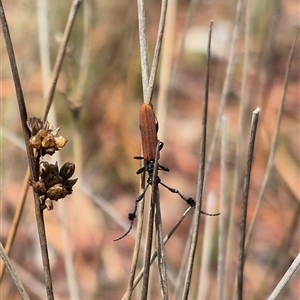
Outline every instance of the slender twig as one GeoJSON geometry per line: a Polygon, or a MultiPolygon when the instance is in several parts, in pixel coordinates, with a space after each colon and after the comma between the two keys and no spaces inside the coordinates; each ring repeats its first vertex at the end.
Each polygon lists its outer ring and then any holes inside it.
{"type": "Polygon", "coordinates": [[[237,57],[236,53],[237,51],[237,44],[241,28],[241,25],[243,21],[243,7],[246,1],[238,0],[237,5],[237,9],[235,25],[233,32],[233,36],[232,40],[231,45],[229,60],[226,72],[226,76],[224,81],[218,114],[215,126],[212,140],[207,160],[205,175],[206,180],[207,180],[211,170],[212,164],[216,149],[219,132],[222,117],[227,101],[233,77],[234,70],[237,57]]]}
{"type": "MultiPolygon", "coordinates": [[[[37,5],[38,29],[40,57],[42,74],[43,88],[43,95],[45,99],[51,83],[50,47],[49,44],[49,34],[47,0],[37,0],[37,5]]],[[[70,240],[70,236],[67,229],[67,213],[65,207],[65,203],[63,200],[58,207],[58,213],[60,225],[60,232],[63,243],[64,266],[65,265],[67,285],[70,299],[75,300],[79,300],[78,284],[76,278],[74,263],[73,258],[72,244],[70,240]]],[[[55,106],[53,102],[52,108],[49,113],[47,118],[55,129],[57,122],[55,112],[55,106]]],[[[57,162],[60,166],[61,158],[60,152],[58,152],[54,161],[53,157],[49,158],[49,161],[57,162]]],[[[77,174],[79,165],[75,162],[77,174]]]]}
{"type": "MultiPolygon", "coordinates": [[[[163,242],[164,246],[167,243],[173,234],[174,233],[185,218],[189,211],[190,211],[191,207],[189,207],[183,214],[182,216],[176,223],[168,234],[164,237],[163,242]]],[[[143,277],[144,275],[144,268],[142,268],[138,275],[136,277],[133,284],[133,289],[135,288],[143,277]]],[[[150,264],[152,264],[156,258],[157,256],[157,250],[155,250],[151,257],[150,264]]],[[[128,299],[127,294],[123,296],[122,300],[128,299]]]]}
{"type": "MultiPolygon", "coordinates": [[[[30,176],[32,180],[37,181],[39,174],[39,165],[35,159],[33,149],[29,146],[30,132],[27,126],[27,112],[22,90],[12,44],[6,19],[4,11],[1,0],[0,1],[0,15],[4,37],[10,62],[13,77],[17,96],[17,100],[19,109],[22,127],[25,141],[28,158],[30,172],[30,176]]],[[[43,213],[40,207],[39,197],[35,192],[34,195],[35,210],[37,225],[40,242],[44,271],[46,288],[47,298],[50,299],[54,299],[51,275],[50,265],[48,253],[47,242],[44,222],[43,213]]]]}
{"type": "Polygon", "coordinates": [[[154,53],[151,70],[149,81],[147,88],[147,94],[146,103],[151,103],[153,92],[154,84],[158,67],[163,37],[165,24],[167,9],[168,4],[168,0],[162,0],[161,11],[157,38],[154,53]]]}
{"type": "Polygon", "coordinates": [[[58,53],[53,72],[52,78],[52,82],[46,99],[46,103],[45,107],[43,111],[43,115],[42,119],[45,120],[47,119],[47,116],[51,106],[58,79],[62,65],[64,59],[68,41],[74,24],[77,13],[81,3],[81,0],[74,0],[71,8],[67,23],[62,40],[61,46],[58,53]]]}
{"type": "MultiPolygon", "coordinates": [[[[167,272],[165,256],[163,239],[162,222],[159,197],[159,192],[158,185],[154,185],[152,190],[153,200],[154,202],[155,200],[155,218],[156,236],[157,246],[158,262],[158,266],[160,278],[161,295],[161,299],[168,299],[168,287],[167,272]]],[[[157,171],[159,170],[153,170],[157,177],[157,171]]],[[[156,157],[158,157],[158,153],[159,151],[157,149],[156,157]]]]}
{"type": "MultiPolygon", "coordinates": [[[[28,182],[28,180],[30,176],[29,170],[28,168],[26,173],[25,178],[27,178],[27,181],[24,180],[21,191],[20,195],[21,195],[19,200],[10,229],[7,240],[5,246],[5,252],[9,255],[11,251],[12,246],[15,239],[16,234],[24,207],[25,201],[29,187],[28,182]]],[[[0,263],[0,284],[2,280],[5,268],[4,269],[4,264],[0,263]]]]}
{"type": "Polygon", "coordinates": [[[217,294],[218,300],[222,300],[224,296],[223,293],[224,288],[225,272],[225,264],[226,250],[227,252],[226,245],[226,240],[228,237],[226,227],[226,223],[228,219],[229,211],[227,204],[228,200],[226,196],[226,179],[228,175],[226,167],[228,138],[227,137],[227,122],[228,124],[227,118],[223,116],[222,121],[222,125],[221,154],[221,168],[220,191],[220,211],[221,213],[219,225],[219,233],[218,256],[218,262],[217,283],[217,287],[218,291],[217,294]]]}
{"type": "MultiPolygon", "coordinates": [[[[251,4],[251,0],[247,0],[246,9],[245,27],[244,42],[245,49],[243,59],[243,71],[242,78],[241,95],[241,99],[239,104],[238,123],[238,134],[236,139],[235,150],[235,160],[234,164],[233,185],[233,189],[231,199],[229,224],[228,235],[227,243],[225,247],[224,247],[227,251],[225,263],[225,270],[226,274],[230,274],[229,269],[232,268],[232,252],[238,247],[234,247],[234,242],[236,241],[234,229],[235,230],[234,223],[235,225],[235,211],[237,200],[237,198],[241,188],[241,161],[243,157],[245,140],[244,141],[245,133],[245,129],[246,129],[244,125],[246,117],[248,91],[247,86],[248,85],[249,59],[250,48],[249,46],[250,32],[251,10],[250,11],[251,4]]],[[[226,280],[225,285],[225,293],[231,293],[232,289],[231,282],[233,281],[231,276],[229,275],[224,279],[226,280]]]]}
{"type": "MultiPolygon", "coordinates": [[[[198,294],[196,299],[199,300],[203,299],[207,299],[210,285],[209,278],[210,278],[209,274],[209,270],[211,263],[212,251],[214,239],[214,232],[216,220],[215,218],[205,218],[205,225],[203,235],[203,246],[201,258],[200,273],[198,280],[198,294]]],[[[212,211],[215,207],[216,197],[213,193],[209,193],[207,198],[207,202],[206,211],[212,211]]]]}
{"type": "Polygon", "coordinates": [[[174,45],[175,25],[177,6],[177,0],[173,0],[168,3],[168,8],[166,18],[165,30],[162,48],[161,57],[161,64],[159,70],[159,85],[157,101],[156,112],[157,119],[160,121],[159,135],[159,139],[165,140],[166,127],[167,109],[167,105],[172,69],[172,63],[174,51],[174,45]]]}
{"type": "Polygon", "coordinates": [[[206,69],[205,92],[203,104],[202,129],[201,143],[200,148],[200,162],[199,166],[197,188],[196,203],[195,216],[194,214],[192,237],[191,246],[187,269],[184,286],[183,294],[182,299],[188,299],[194,263],[195,255],[198,239],[198,234],[200,221],[202,201],[203,192],[204,184],[205,162],[206,154],[206,145],[207,123],[207,119],[209,88],[210,67],[211,41],[213,21],[211,21],[209,29],[208,45],[207,50],[207,65],[206,69]]]}
{"type": "Polygon", "coordinates": [[[152,180],[152,188],[151,199],[148,224],[145,252],[144,263],[144,275],[142,287],[141,299],[147,299],[149,282],[151,254],[153,238],[154,215],[155,211],[155,202],[160,200],[154,198],[159,196],[160,195],[156,192],[158,188],[158,183],[156,179],[158,175],[157,176],[158,170],[158,156],[160,144],[159,142],[157,145],[155,162],[152,180]]]}
{"type": "Polygon", "coordinates": [[[251,124],[248,151],[247,163],[245,176],[244,181],[243,193],[242,206],[242,212],[240,228],[239,259],[238,268],[238,272],[237,283],[238,281],[237,290],[238,300],[243,300],[243,277],[245,257],[245,248],[246,226],[247,217],[248,199],[249,189],[250,185],[251,171],[253,163],[254,148],[257,128],[259,116],[259,107],[253,113],[251,124]]]}
{"type": "Polygon", "coordinates": [[[143,90],[143,94],[144,104],[147,98],[148,100],[147,94],[149,79],[149,70],[147,42],[146,22],[145,9],[145,0],[137,0],[138,14],[138,20],[139,36],[140,48],[141,64],[142,82],[143,90]]]}
{"type": "Polygon", "coordinates": [[[277,117],[276,127],[272,142],[266,170],[263,181],[261,189],[258,197],[258,201],[255,210],[254,216],[250,225],[247,237],[246,244],[246,251],[248,250],[249,244],[251,240],[254,228],[262,202],[270,176],[274,164],[274,160],[277,148],[278,140],[280,129],[282,116],[288,87],[291,66],[293,58],[294,51],[297,38],[298,38],[299,28],[298,28],[291,48],[288,60],[284,81],[284,85],[281,100],[281,102],[277,117]]]}
{"type": "Polygon", "coordinates": [[[184,279],[186,268],[187,263],[188,259],[190,246],[191,242],[192,234],[192,229],[193,229],[190,225],[189,231],[186,236],[185,245],[183,253],[181,260],[181,262],[176,280],[176,282],[174,292],[175,297],[174,300],[179,300],[181,295],[180,294],[181,291],[183,286],[182,283],[184,279]]]}
{"type": "MultiPolygon", "coordinates": [[[[139,204],[138,215],[137,232],[135,236],[135,242],[133,255],[131,265],[131,267],[129,279],[125,296],[121,299],[131,300],[132,294],[134,287],[134,280],[137,266],[138,262],[139,252],[141,247],[141,243],[143,230],[143,223],[144,217],[143,219],[144,214],[145,200],[144,198],[139,204]]],[[[143,173],[143,177],[141,181],[141,185],[140,194],[144,191],[145,187],[145,173],[143,173]]]]}
{"type": "Polygon", "coordinates": [[[0,242],[0,255],[13,280],[23,300],[28,300],[30,299],[26,292],[24,287],[20,279],[17,274],[17,273],[8,256],[5,252],[3,245],[0,242]]]}
{"type": "Polygon", "coordinates": [[[173,69],[170,86],[172,87],[176,85],[179,72],[181,68],[183,53],[184,55],[184,50],[185,38],[188,30],[193,19],[197,12],[197,8],[199,4],[200,0],[191,0],[189,6],[186,18],[185,17],[185,22],[182,34],[182,38],[181,39],[179,52],[177,60],[175,63],[175,67],[173,69]]]}
{"type": "Polygon", "coordinates": [[[300,265],[300,253],[298,253],[297,257],[296,257],[291,265],[282,278],[276,287],[268,298],[268,300],[273,300],[277,299],[280,293],[289,281],[294,273],[296,272],[300,265]]]}
{"type": "MultiPolygon", "coordinates": [[[[286,229],[284,236],[276,250],[275,250],[273,255],[269,262],[268,267],[265,271],[264,278],[260,282],[258,290],[255,293],[255,299],[260,299],[264,297],[263,295],[265,292],[265,288],[267,284],[270,280],[270,274],[274,274],[274,266],[278,266],[278,262],[279,260],[281,265],[287,265],[286,262],[290,263],[290,255],[286,255],[292,248],[292,244],[295,240],[295,236],[299,237],[298,236],[299,219],[300,213],[300,206],[298,202],[295,211],[294,209],[293,215],[290,223],[286,229]]],[[[297,201],[299,199],[294,199],[297,201]]]]}

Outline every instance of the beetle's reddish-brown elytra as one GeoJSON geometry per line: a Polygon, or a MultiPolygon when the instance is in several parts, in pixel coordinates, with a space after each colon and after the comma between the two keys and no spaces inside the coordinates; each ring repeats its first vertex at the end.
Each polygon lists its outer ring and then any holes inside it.
{"type": "Polygon", "coordinates": [[[157,132],[157,123],[155,115],[152,106],[148,104],[144,103],[141,108],[140,111],[140,126],[141,136],[143,155],[144,160],[147,162],[155,159],[156,148],[158,143],[157,132]]]}
{"type": "MultiPolygon", "coordinates": [[[[153,182],[153,176],[157,145],[160,152],[164,145],[157,137],[158,125],[152,106],[144,103],[140,110],[140,126],[142,146],[143,153],[143,157],[139,156],[133,157],[136,159],[144,159],[144,166],[139,169],[136,173],[139,174],[143,173],[148,172],[147,184],[144,190],[140,196],[136,198],[135,202],[135,206],[133,212],[128,214],[128,218],[130,221],[130,226],[126,233],[120,237],[114,240],[115,241],[121,240],[123,238],[128,235],[132,228],[134,220],[136,217],[137,207],[139,202],[143,199],[146,192],[148,188],[153,182]]],[[[163,183],[158,175],[155,180],[156,184],[160,184],[173,193],[177,194],[188,204],[192,207],[195,207],[196,204],[194,199],[190,197],[183,196],[179,190],[170,187],[163,183]]],[[[158,170],[169,171],[167,167],[163,166],[158,163],[158,170]]],[[[216,216],[220,213],[214,214],[209,214],[205,212],[201,211],[201,213],[211,216],[216,216]]],[[[159,154],[158,157],[159,160],[159,154]]]]}

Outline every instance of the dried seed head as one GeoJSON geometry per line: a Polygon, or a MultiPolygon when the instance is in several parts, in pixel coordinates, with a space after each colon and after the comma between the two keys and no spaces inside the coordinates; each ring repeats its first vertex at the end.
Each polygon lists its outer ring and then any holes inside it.
{"type": "Polygon", "coordinates": [[[32,136],[29,141],[29,144],[31,147],[41,151],[41,155],[45,155],[47,154],[52,155],[58,150],[62,148],[66,145],[67,141],[63,136],[57,136],[60,129],[60,127],[54,130],[47,121],[43,122],[41,119],[35,118],[30,118],[27,123],[30,130],[32,136]]]}
{"type": "Polygon", "coordinates": [[[32,183],[32,185],[34,192],[35,192],[40,195],[42,195],[46,193],[47,189],[45,184],[46,183],[42,181],[39,181],[32,183]]]}
{"type": "Polygon", "coordinates": [[[38,131],[42,128],[44,123],[41,119],[34,117],[27,119],[27,125],[30,131],[32,136],[36,135],[38,131]]]}
{"type": "Polygon", "coordinates": [[[57,148],[59,149],[63,148],[66,144],[67,143],[67,139],[63,138],[65,137],[60,136],[59,137],[55,137],[55,143],[57,148]]]}
{"type": "Polygon", "coordinates": [[[47,196],[49,199],[57,201],[58,200],[65,197],[67,194],[64,189],[63,185],[60,182],[59,184],[55,184],[55,185],[48,189],[47,194],[47,196]]]}
{"type": "Polygon", "coordinates": [[[64,179],[62,180],[67,180],[74,174],[75,168],[75,164],[68,162],[64,164],[61,168],[59,172],[59,175],[64,179]]]}

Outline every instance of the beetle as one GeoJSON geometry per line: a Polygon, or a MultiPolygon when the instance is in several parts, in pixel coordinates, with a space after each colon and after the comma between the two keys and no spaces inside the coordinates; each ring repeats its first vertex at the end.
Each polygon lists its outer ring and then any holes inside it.
{"type": "MultiPolygon", "coordinates": [[[[141,107],[139,116],[142,147],[143,156],[135,156],[133,159],[144,160],[144,166],[139,169],[135,174],[142,174],[148,172],[147,184],[143,192],[136,198],[135,203],[134,211],[128,214],[128,218],[130,222],[130,226],[126,233],[120,237],[114,240],[115,241],[120,240],[129,234],[133,226],[134,219],[136,218],[136,215],[138,204],[144,197],[145,194],[150,185],[152,185],[157,145],[159,147],[158,158],[159,160],[159,152],[163,149],[164,143],[158,140],[157,134],[158,130],[158,123],[155,115],[153,109],[152,105],[144,103],[141,107]]],[[[158,175],[156,178],[156,183],[160,184],[173,193],[177,194],[188,204],[192,207],[196,207],[196,203],[194,199],[190,197],[185,197],[178,189],[172,188],[168,186],[162,182],[158,175]]],[[[158,170],[169,172],[169,168],[166,167],[158,163],[158,170]]],[[[216,216],[221,213],[211,214],[201,211],[201,213],[210,216],[216,216]]]]}

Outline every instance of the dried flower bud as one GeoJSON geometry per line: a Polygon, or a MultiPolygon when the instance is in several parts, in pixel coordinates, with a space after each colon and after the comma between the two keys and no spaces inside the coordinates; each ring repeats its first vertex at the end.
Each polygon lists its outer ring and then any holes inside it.
{"type": "Polygon", "coordinates": [[[46,199],[44,205],[46,206],[47,210],[53,210],[53,204],[52,200],[48,199],[46,199]]]}
{"type": "Polygon", "coordinates": [[[58,150],[62,148],[66,145],[67,141],[63,136],[57,136],[60,129],[60,127],[54,130],[50,126],[49,122],[44,122],[40,119],[34,117],[34,118],[29,119],[27,123],[30,130],[32,136],[29,141],[29,145],[33,148],[39,150],[42,156],[47,154],[52,155],[58,150]]]}
{"type": "Polygon", "coordinates": [[[62,184],[60,183],[61,184],[56,184],[50,188],[49,188],[47,192],[47,196],[49,199],[57,201],[58,200],[61,198],[63,198],[67,195],[62,184]]]}
{"type": "Polygon", "coordinates": [[[42,144],[42,138],[38,135],[36,135],[34,136],[29,139],[29,144],[31,147],[39,150],[41,148],[42,144]]]}
{"type": "Polygon", "coordinates": [[[64,184],[65,189],[67,194],[72,194],[73,191],[72,188],[76,183],[78,179],[78,178],[74,179],[71,179],[66,181],[64,184]]]}
{"type": "Polygon", "coordinates": [[[27,125],[30,131],[32,136],[36,135],[41,128],[42,128],[44,123],[41,119],[34,117],[27,119],[27,125]]]}
{"type": "Polygon", "coordinates": [[[55,137],[55,143],[57,148],[59,149],[63,148],[66,144],[67,143],[67,139],[63,138],[65,137],[60,136],[59,137],[55,137]]]}
{"type": "Polygon", "coordinates": [[[42,181],[40,180],[36,182],[31,182],[31,184],[33,188],[34,192],[40,195],[42,195],[46,193],[47,189],[45,183],[42,181]]]}
{"type": "Polygon", "coordinates": [[[55,139],[53,135],[52,134],[48,134],[43,138],[42,143],[42,147],[45,148],[51,148],[56,146],[55,139]]]}
{"type": "Polygon", "coordinates": [[[68,162],[64,164],[60,169],[59,174],[63,179],[65,181],[69,179],[74,173],[75,169],[75,164],[68,162]]]}

